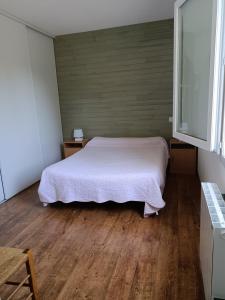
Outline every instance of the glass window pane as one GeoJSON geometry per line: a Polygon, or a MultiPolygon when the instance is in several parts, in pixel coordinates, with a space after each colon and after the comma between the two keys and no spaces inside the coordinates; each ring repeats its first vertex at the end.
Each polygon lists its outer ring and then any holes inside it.
{"type": "Polygon", "coordinates": [[[208,107],[209,97],[210,56],[211,46],[212,18],[212,0],[187,0],[179,9],[179,19],[178,23],[180,35],[179,38],[179,51],[180,55],[179,60],[179,74],[178,83],[179,87],[178,100],[178,116],[177,125],[178,131],[203,140],[207,140],[208,107]]]}

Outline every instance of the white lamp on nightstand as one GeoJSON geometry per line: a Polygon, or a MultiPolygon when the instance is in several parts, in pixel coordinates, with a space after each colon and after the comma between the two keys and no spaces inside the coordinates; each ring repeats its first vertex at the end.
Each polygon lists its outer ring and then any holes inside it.
{"type": "Polygon", "coordinates": [[[81,129],[74,129],[74,137],[75,141],[82,141],[83,139],[83,130],[81,129]]]}

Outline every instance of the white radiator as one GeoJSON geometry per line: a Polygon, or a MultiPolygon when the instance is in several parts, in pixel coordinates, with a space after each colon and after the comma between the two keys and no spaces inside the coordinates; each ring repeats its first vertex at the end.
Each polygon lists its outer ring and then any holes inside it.
{"type": "Polygon", "coordinates": [[[205,300],[218,299],[225,299],[225,203],[217,185],[212,183],[202,183],[201,208],[200,238],[200,261],[202,273],[205,295],[205,300]]]}

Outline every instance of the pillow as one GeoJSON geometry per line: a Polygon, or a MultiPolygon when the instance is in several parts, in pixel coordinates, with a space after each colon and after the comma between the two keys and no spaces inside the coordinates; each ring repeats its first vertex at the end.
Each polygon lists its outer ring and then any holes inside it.
{"type": "Polygon", "coordinates": [[[142,147],[147,146],[147,147],[155,145],[163,145],[167,147],[167,143],[164,138],[160,137],[142,137],[138,138],[128,137],[115,138],[101,137],[96,137],[87,143],[86,147],[142,147]]]}

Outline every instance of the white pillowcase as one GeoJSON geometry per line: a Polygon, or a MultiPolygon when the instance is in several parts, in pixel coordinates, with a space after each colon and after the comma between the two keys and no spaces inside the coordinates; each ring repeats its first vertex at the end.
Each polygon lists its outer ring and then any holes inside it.
{"type": "Polygon", "coordinates": [[[161,137],[142,137],[138,138],[128,137],[115,138],[101,137],[96,137],[87,143],[86,147],[142,147],[142,148],[146,146],[147,147],[155,145],[160,145],[168,147],[167,143],[165,139],[161,137]]]}

